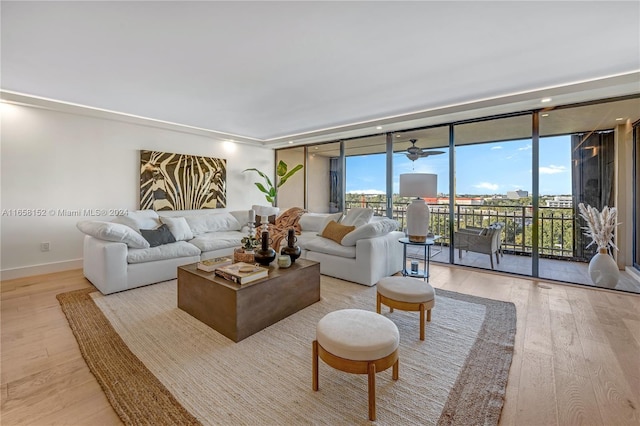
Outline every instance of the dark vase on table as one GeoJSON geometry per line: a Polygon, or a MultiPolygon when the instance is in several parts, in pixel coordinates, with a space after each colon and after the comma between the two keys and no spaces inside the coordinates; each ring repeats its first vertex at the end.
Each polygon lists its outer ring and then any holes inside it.
{"type": "Polygon", "coordinates": [[[287,241],[287,245],[281,249],[281,255],[289,255],[292,263],[301,255],[301,247],[294,245],[297,240],[295,236],[295,230],[292,228],[288,230],[287,241]]]}
{"type": "Polygon", "coordinates": [[[268,231],[263,231],[262,236],[260,240],[261,248],[256,250],[254,256],[256,262],[264,266],[268,266],[276,257],[276,252],[273,248],[269,247],[270,240],[268,231]]]}

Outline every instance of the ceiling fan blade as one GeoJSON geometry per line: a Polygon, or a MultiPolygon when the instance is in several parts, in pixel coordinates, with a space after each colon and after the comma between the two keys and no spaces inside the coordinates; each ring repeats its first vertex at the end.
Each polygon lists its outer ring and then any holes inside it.
{"type": "Polygon", "coordinates": [[[444,154],[444,151],[441,151],[431,150],[429,151],[424,151],[420,152],[419,156],[422,157],[426,157],[431,155],[435,155],[444,154]]]}

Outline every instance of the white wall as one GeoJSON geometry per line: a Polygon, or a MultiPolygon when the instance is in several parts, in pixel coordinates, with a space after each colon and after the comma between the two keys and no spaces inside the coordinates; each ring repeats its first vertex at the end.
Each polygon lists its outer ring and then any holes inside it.
{"type": "Polygon", "coordinates": [[[253,184],[256,174],[242,173],[245,168],[255,167],[272,176],[274,171],[272,149],[244,144],[226,142],[197,134],[176,126],[174,131],[153,124],[134,124],[114,119],[101,118],[28,106],[1,103],[1,159],[0,232],[0,273],[4,279],[81,267],[83,234],[74,226],[78,221],[87,219],[108,220],[100,217],[66,217],[58,215],[58,210],[95,209],[124,209],[135,210],[139,208],[139,150],[146,149],[223,158],[227,160],[227,208],[211,212],[247,209],[253,204],[266,204],[263,196],[253,184]],[[35,217],[14,216],[13,209],[43,209],[43,216],[35,217]],[[40,251],[41,242],[50,242],[50,252],[40,251]]]}

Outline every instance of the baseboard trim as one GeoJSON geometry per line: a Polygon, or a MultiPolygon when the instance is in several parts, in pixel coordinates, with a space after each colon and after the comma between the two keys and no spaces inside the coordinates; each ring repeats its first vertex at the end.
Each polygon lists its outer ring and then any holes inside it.
{"type": "Polygon", "coordinates": [[[3,281],[37,275],[59,272],[82,268],[83,264],[83,259],[72,260],[34,265],[23,267],[6,269],[0,270],[0,281],[3,281]]]}

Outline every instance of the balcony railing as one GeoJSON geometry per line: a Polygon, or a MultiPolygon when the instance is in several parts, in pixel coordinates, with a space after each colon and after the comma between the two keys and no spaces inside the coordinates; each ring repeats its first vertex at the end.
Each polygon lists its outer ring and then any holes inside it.
{"type": "MultiPolygon", "coordinates": [[[[498,206],[481,206],[455,205],[454,222],[454,229],[470,227],[485,227],[496,222],[503,223],[502,242],[502,247],[505,252],[522,255],[532,255],[532,239],[533,211],[531,206],[512,205],[498,206]]],[[[573,208],[556,208],[540,207],[539,211],[538,232],[540,237],[539,252],[541,256],[576,261],[589,261],[576,255],[574,233],[576,229],[576,216],[573,208]]],[[[445,205],[430,205],[430,231],[442,237],[441,243],[449,245],[449,207],[445,205]]],[[[382,201],[371,201],[359,200],[346,202],[346,209],[357,207],[371,208],[377,216],[386,216],[386,203],[382,201]]],[[[393,203],[392,217],[400,223],[400,229],[404,230],[406,226],[406,209],[409,203],[393,203]]]]}

